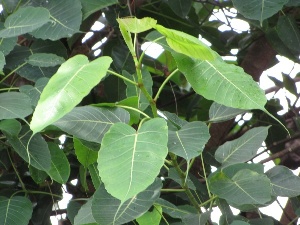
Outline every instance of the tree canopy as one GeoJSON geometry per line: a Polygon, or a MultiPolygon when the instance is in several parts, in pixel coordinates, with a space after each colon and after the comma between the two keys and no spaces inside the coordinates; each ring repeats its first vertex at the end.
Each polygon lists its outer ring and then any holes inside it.
{"type": "Polygon", "coordinates": [[[0,225],[51,225],[50,216],[66,215],[60,224],[87,225],[131,224],[150,225],[195,225],[258,225],[295,224],[300,216],[300,178],[291,171],[300,167],[299,96],[297,85],[300,76],[282,73],[282,78],[269,76],[274,86],[266,90],[261,89],[260,78],[263,72],[278,62],[277,56],[282,56],[299,64],[300,44],[300,0],[274,0],[270,1],[252,0],[85,0],[1,0],[0,28],[0,225]],[[288,197],[288,201],[279,220],[263,214],[259,209],[278,201],[278,197],[288,197]],[[282,89],[292,95],[293,99],[287,98],[287,110],[282,114],[283,104],[274,95],[282,89]],[[73,196],[65,209],[57,208],[57,202],[61,200],[64,192],[73,196]],[[249,25],[249,30],[231,26],[237,20],[249,25]],[[212,215],[217,208],[222,214],[218,221],[212,215]],[[275,162],[271,169],[266,169],[264,164],[271,161],[275,162]],[[232,211],[232,207],[241,211],[237,216],[232,211]],[[263,154],[267,156],[261,160],[256,159],[263,154]]]}

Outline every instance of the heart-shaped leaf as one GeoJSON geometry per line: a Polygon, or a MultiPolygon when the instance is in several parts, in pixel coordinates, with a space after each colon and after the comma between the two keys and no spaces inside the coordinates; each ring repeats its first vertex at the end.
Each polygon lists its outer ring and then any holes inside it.
{"type": "Polygon", "coordinates": [[[127,124],[119,123],[112,125],[108,132],[103,136],[98,158],[98,168],[101,179],[105,185],[105,187],[110,194],[123,202],[147,188],[155,179],[164,163],[165,158],[167,154],[167,138],[168,140],[167,126],[165,120],[160,118],[154,118],[142,124],[137,131],[127,124]]]}

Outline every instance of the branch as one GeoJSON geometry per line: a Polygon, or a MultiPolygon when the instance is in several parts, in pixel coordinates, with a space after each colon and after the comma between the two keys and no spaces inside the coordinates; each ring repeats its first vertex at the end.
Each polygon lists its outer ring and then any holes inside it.
{"type": "Polygon", "coordinates": [[[298,149],[299,148],[287,148],[283,150],[274,154],[273,154],[269,157],[265,159],[260,161],[259,163],[263,164],[270,161],[283,156],[288,153],[292,152],[298,149]]]}

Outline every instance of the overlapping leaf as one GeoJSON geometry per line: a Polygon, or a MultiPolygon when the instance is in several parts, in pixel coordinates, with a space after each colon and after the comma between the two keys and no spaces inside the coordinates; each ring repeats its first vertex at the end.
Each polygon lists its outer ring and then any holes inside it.
{"type": "Polygon", "coordinates": [[[95,220],[92,213],[92,204],[93,198],[90,198],[80,209],[74,219],[74,225],[87,225],[85,224],[92,225],[98,225],[95,220]]]}
{"type": "Polygon", "coordinates": [[[74,145],[75,153],[79,162],[86,168],[90,165],[96,162],[97,160],[98,152],[93,150],[86,146],[78,139],[74,137],[73,139],[74,145]]]}
{"type": "Polygon", "coordinates": [[[124,123],[128,123],[129,119],[129,114],[126,110],[119,108],[100,108],[89,106],[85,106],[81,107],[76,107],[69,113],[59,120],[53,124],[58,127],[64,131],[81,139],[97,143],[101,143],[103,136],[113,124],[120,122],[124,123]]]}
{"type": "Polygon", "coordinates": [[[140,225],[149,225],[147,224],[155,225],[159,225],[162,217],[162,207],[158,206],[154,206],[154,209],[145,213],[140,217],[139,216],[136,220],[139,224],[140,225]]]}
{"type": "Polygon", "coordinates": [[[188,14],[192,6],[192,0],[172,0],[167,2],[170,7],[174,12],[176,14],[183,18],[185,18],[188,14]]]}
{"type": "Polygon", "coordinates": [[[114,124],[105,135],[102,141],[98,159],[98,168],[101,179],[105,185],[105,187],[111,195],[123,201],[124,201],[144,190],[154,181],[164,163],[165,158],[167,154],[167,143],[168,135],[166,122],[160,118],[156,118],[142,124],[142,125],[137,131],[128,125],[120,123],[114,124]]]}
{"type": "Polygon", "coordinates": [[[90,15],[95,12],[100,10],[101,9],[117,3],[119,2],[116,0],[80,0],[82,5],[83,18],[82,19],[84,20],[90,15]]]}
{"type": "Polygon", "coordinates": [[[47,84],[42,93],[39,101],[34,113],[30,126],[33,132],[35,133],[40,131],[49,125],[61,118],[73,109],[90,91],[106,74],[107,69],[112,61],[110,57],[101,57],[89,63],[87,57],[83,55],[77,55],[64,63],[63,63],[55,75],[53,75],[47,84]]]}
{"type": "Polygon", "coordinates": [[[132,33],[140,33],[149,30],[155,26],[157,22],[155,19],[149,17],[145,17],[141,19],[137,19],[136,17],[125,17],[127,18],[123,18],[117,19],[117,20],[120,26],[124,27],[126,30],[132,33]]]}
{"type": "MultiPolygon", "coordinates": [[[[1,52],[5,55],[9,54],[10,51],[13,50],[14,46],[17,44],[17,37],[12,37],[10,38],[0,38],[0,52],[1,52]]],[[[5,29],[4,25],[5,24],[0,22],[0,30],[1,30],[5,29]]]]}
{"type": "Polygon", "coordinates": [[[2,53],[4,52],[0,52],[0,72],[1,74],[6,63],[4,54],[2,53]]]}
{"type": "Polygon", "coordinates": [[[220,122],[228,120],[233,118],[236,116],[245,112],[245,110],[237,109],[225,106],[214,102],[211,106],[209,110],[209,117],[211,122],[220,122]]]}
{"type": "Polygon", "coordinates": [[[35,86],[29,85],[22,85],[19,90],[20,90],[21,93],[26,93],[24,94],[28,95],[31,100],[31,104],[32,106],[36,106],[40,97],[40,95],[42,92],[42,91],[48,82],[49,80],[49,78],[44,77],[39,79],[38,79],[35,84],[35,86]]]}
{"type": "Polygon", "coordinates": [[[32,65],[34,66],[43,67],[52,67],[58,65],[60,65],[65,61],[64,58],[61,57],[56,55],[57,54],[47,53],[36,53],[29,56],[29,57],[27,62],[32,65]]]}

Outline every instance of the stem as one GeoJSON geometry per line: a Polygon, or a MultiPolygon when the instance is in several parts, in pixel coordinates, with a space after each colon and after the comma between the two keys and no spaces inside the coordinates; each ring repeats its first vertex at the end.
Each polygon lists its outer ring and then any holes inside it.
{"type": "Polygon", "coordinates": [[[57,197],[61,199],[63,199],[63,196],[58,195],[51,193],[40,191],[23,190],[22,190],[16,192],[11,196],[13,196],[19,193],[34,194],[40,194],[49,195],[53,197],[57,197]]]}
{"type": "Polygon", "coordinates": [[[159,96],[161,93],[163,89],[167,82],[171,79],[173,75],[177,73],[179,70],[178,68],[174,70],[164,81],[160,87],[154,99],[155,103],[159,97],[159,96]]]}
{"type": "Polygon", "coordinates": [[[8,150],[7,149],[7,153],[12,166],[18,178],[21,185],[23,191],[26,192],[27,191],[25,185],[22,180],[16,168],[17,167],[15,167],[10,155],[8,150]]]}
{"type": "Polygon", "coordinates": [[[204,175],[205,182],[207,189],[209,197],[211,198],[211,194],[209,186],[207,180],[206,172],[204,164],[203,156],[202,153],[200,154],[202,167],[204,175]]]}
{"type": "Polygon", "coordinates": [[[200,204],[199,206],[202,207],[209,203],[213,201],[217,198],[219,197],[216,196],[214,196],[212,197],[206,201],[200,204]]]}
{"type": "Polygon", "coordinates": [[[110,70],[107,71],[107,72],[116,76],[124,80],[125,81],[126,81],[136,86],[138,85],[138,83],[131,80],[127,78],[122,75],[110,70]]]}
{"type": "Polygon", "coordinates": [[[161,192],[184,192],[187,190],[183,189],[161,189],[161,192]]]}
{"type": "Polygon", "coordinates": [[[0,91],[8,91],[8,92],[12,90],[19,90],[19,88],[17,87],[13,88],[11,87],[9,88],[4,88],[0,89],[0,91]]]}
{"type": "Polygon", "coordinates": [[[4,81],[18,70],[27,64],[27,62],[24,63],[20,65],[9,73],[8,75],[3,78],[0,82],[1,83],[4,81]]]}
{"type": "Polygon", "coordinates": [[[149,116],[145,113],[138,109],[128,106],[120,105],[115,105],[118,107],[131,110],[135,111],[141,114],[147,118],[151,119],[150,118],[150,116],[149,116]]]}

